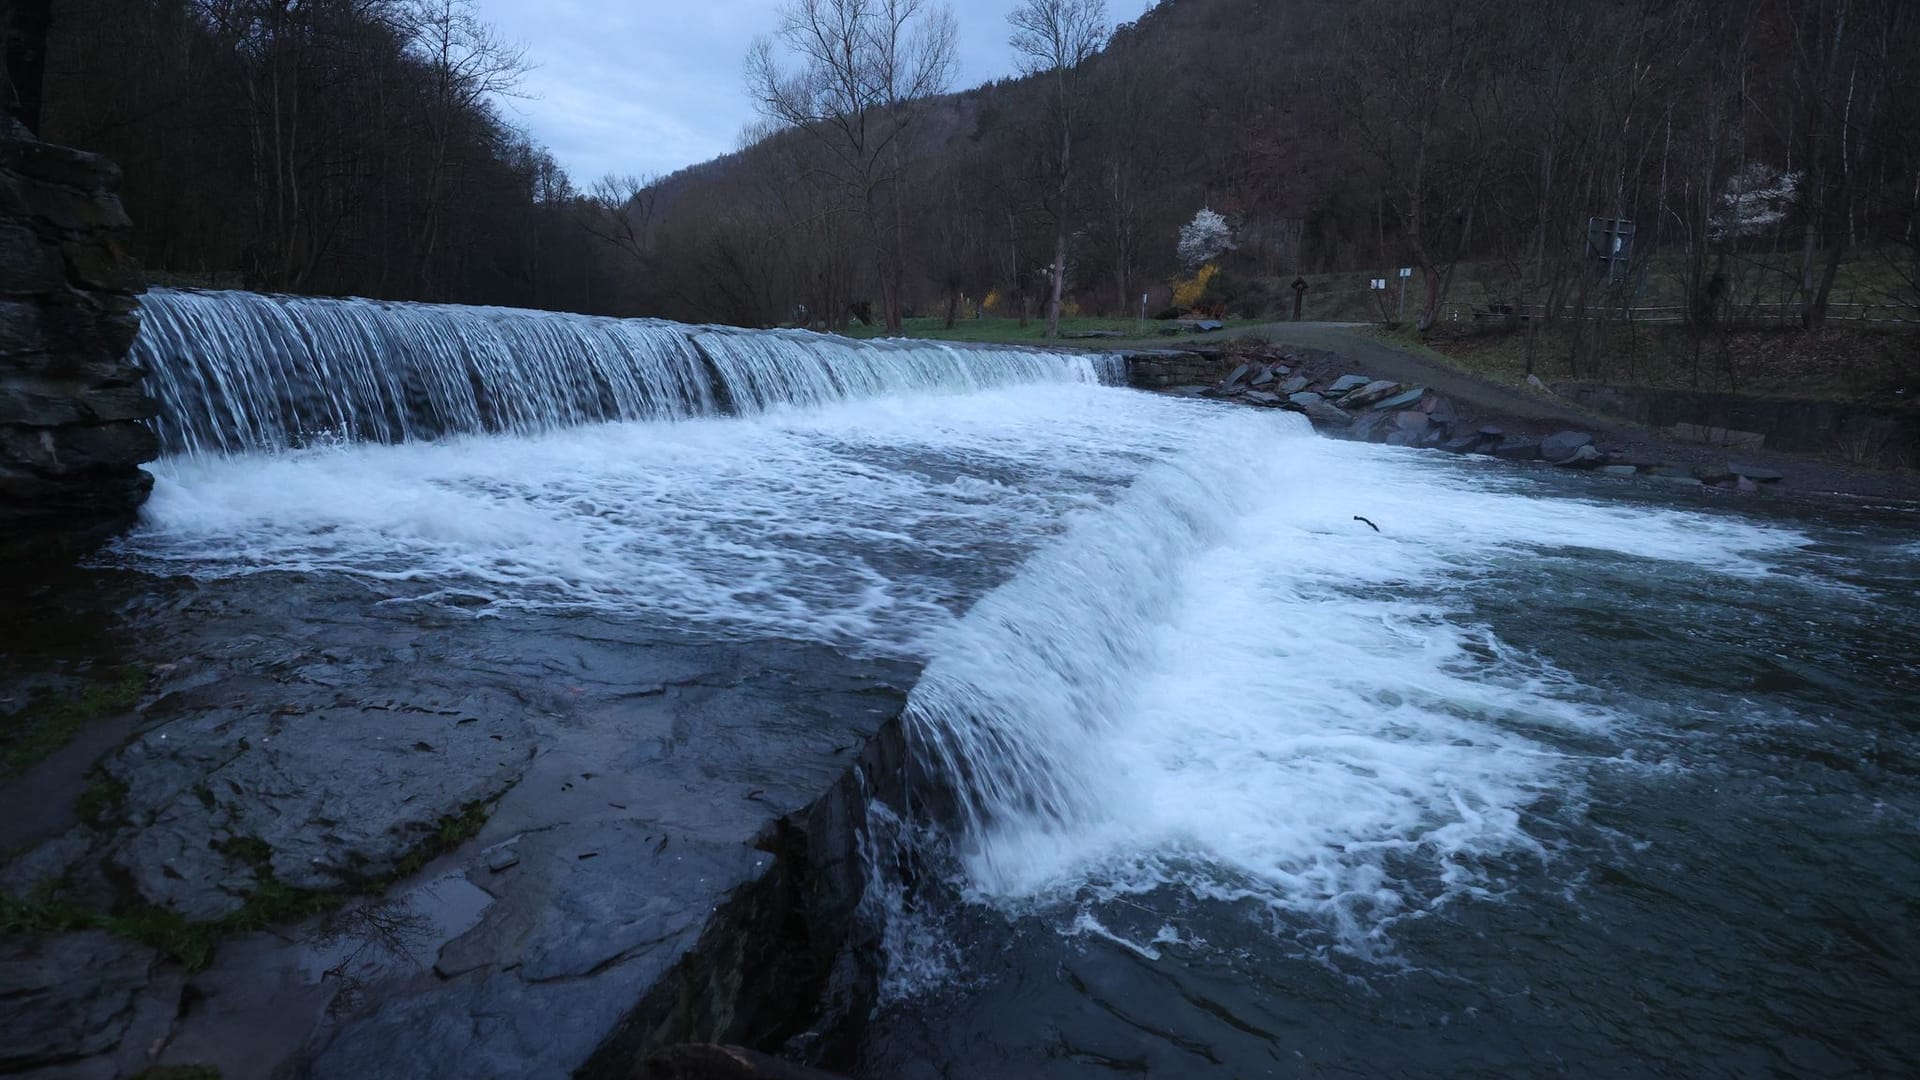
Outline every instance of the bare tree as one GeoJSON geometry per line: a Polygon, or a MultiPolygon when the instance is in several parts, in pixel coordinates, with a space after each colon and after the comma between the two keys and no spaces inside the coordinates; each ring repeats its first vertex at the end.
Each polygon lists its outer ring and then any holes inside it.
{"type": "Polygon", "coordinates": [[[527,66],[522,48],[503,41],[479,16],[472,0],[416,0],[411,26],[415,53],[425,61],[430,82],[425,117],[434,152],[424,184],[424,205],[416,243],[417,287],[423,296],[434,298],[433,266],[436,249],[442,235],[443,213],[452,173],[462,164],[453,154],[457,126],[483,108],[492,97],[512,94],[527,66]]]}
{"type": "Polygon", "coordinates": [[[1053,133],[1052,152],[1046,163],[1051,178],[1045,206],[1054,228],[1053,253],[1048,282],[1047,337],[1058,337],[1066,265],[1069,200],[1073,175],[1073,152],[1082,104],[1082,68],[1104,42],[1108,29],[1104,0],[1025,0],[1007,16],[1014,31],[1009,39],[1024,74],[1042,77],[1047,85],[1053,133]]]}
{"type": "Polygon", "coordinates": [[[40,126],[43,76],[45,68],[46,46],[52,15],[50,0],[14,0],[9,6],[8,17],[0,19],[0,40],[4,40],[4,50],[0,54],[0,105],[29,129],[37,131],[40,126]]]}
{"type": "Polygon", "coordinates": [[[905,141],[926,100],[946,90],[953,66],[955,31],[950,10],[927,0],[792,0],[782,11],[776,37],[791,59],[791,66],[777,53],[773,38],[757,41],[746,61],[746,84],[762,114],[779,125],[799,129],[824,147],[823,165],[842,192],[846,208],[862,222],[879,257],[883,312],[889,331],[898,332],[901,324],[905,226],[899,188],[908,159],[905,141]]]}

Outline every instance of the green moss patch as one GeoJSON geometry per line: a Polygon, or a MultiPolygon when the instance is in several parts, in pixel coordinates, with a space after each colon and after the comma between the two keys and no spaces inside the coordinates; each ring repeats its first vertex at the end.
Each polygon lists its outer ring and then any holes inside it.
{"type": "Polygon", "coordinates": [[[88,726],[104,718],[128,712],[136,705],[148,681],[146,668],[129,666],[113,671],[108,678],[66,692],[44,689],[34,691],[23,709],[0,718],[0,780],[16,775],[64,746],[88,726]]]}

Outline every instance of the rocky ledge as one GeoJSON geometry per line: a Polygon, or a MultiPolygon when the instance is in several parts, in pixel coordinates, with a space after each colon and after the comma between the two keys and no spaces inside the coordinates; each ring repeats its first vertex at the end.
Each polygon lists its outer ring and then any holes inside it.
{"type": "MultiPolygon", "coordinates": [[[[673,645],[633,638],[611,622],[580,632],[451,620],[446,628],[369,619],[352,645],[302,646],[279,632],[159,673],[127,721],[131,736],[98,764],[67,828],[56,807],[23,807],[1,788],[9,812],[46,823],[0,871],[0,1074],[112,1078],[171,1068],[206,1076],[806,1076],[762,1054],[831,1062],[874,999],[873,929],[862,920],[869,795],[905,767],[897,714],[913,669],[797,645],[673,645]]],[[[325,608],[328,597],[308,594],[300,607],[325,608]]]]}

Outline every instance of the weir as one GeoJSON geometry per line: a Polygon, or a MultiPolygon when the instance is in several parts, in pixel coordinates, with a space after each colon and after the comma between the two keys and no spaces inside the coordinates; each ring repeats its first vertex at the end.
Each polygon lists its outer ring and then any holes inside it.
{"type": "MultiPolygon", "coordinates": [[[[1063,1038],[1157,1075],[1258,1075],[1293,1031],[1329,1032],[1339,1050],[1311,1059],[1353,1072],[1402,1039],[1461,1072],[1480,1067],[1485,1024],[1464,1030],[1464,1051],[1368,1019],[1384,997],[1398,1012],[1459,1000],[1531,1040],[1539,1014],[1507,988],[1552,985],[1569,952],[1624,986],[1661,964],[1683,1010],[1748,969],[1741,941],[1706,942],[1668,906],[1589,924],[1588,899],[1618,904],[1590,869],[1693,893],[1683,915],[1718,903],[1669,854],[1767,881],[1741,853],[1746,817],[1779,805],[1767,784],[1674,833],[1662,798],[1697,771],[1697,798],[1720,800],[1728,764],[1776,769],[1779,731],[1826,730],[1853,708],[1873,741],[1898,728],[1912,697],[1801,679],[1808,701],[1757,713],[1752,689],[1797,678],[1777,661],[1836,649],[1823,618],[1850,626],[1844,649],[1910,654],[1911,531],[1891,549],[1844,532],[1611,494],[1593,478],[1491,471],[1458,457],[1314,437],[1302,416],[1123,389],[1111,358],[423,305],[160,291],[140,339],[167,442],[140,525],[67,586],[29,588],[5,674],[25,686],[85,643],[91,670],[146,672],[146,691],[53,805],[84,805],[83,820],[8,839],[0,890],[55,905],[20,972],[45,973],[20,1061],[131,1077],[150,1067],[219,1067],[225,1075],[636,1076],[663,1043],[719,1039],[863,1074],[1048,1075],[1063,1038]],[[1781,614],[1767,651],[1751,647],[1754,608],[1781,614]],[[61,1042],[68,1015],[100,1016],[99,1037],[61,1042]],[[1651,946],[1621,953],[1622,924],[1651,946]]],[[[1793,896],[1821,897],[1832,846],[1813,833],[1793,896]]],[[[1803,779],[1822,784],[1869,745],[1848,734],[1803,779]]],[[[1812,827],[1879,820],[1844,791],[1812,827]]],[[[1628,1073],[1641,1049],[1568,1037],[1628,1073]]]]}
{"type": "Polygon", "coordinates": [[[158,429],[165,453],[198,455],[280,449],[330,441],[401,443],[462,434],[530,434],[599,421],[652,421],[743,414],[905,392],[955,392],[1032,382],[1116,382],[1123,375],[1120,361],[1107,357],[899,340],[864,342],[804,331],[759,331],[515,309],[267,295],[243,292],[153,290],[141,301],[141,329],[132,353],[159,404],[158,429]]]}

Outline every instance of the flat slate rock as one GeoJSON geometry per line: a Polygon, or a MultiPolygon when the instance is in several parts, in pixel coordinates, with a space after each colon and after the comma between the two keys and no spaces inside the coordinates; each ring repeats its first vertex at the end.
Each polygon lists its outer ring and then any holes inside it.
{"type": "Polygon", "coordinates": [[[104,931],[91,930],[58,935],[35,942],[12,940],[0,958],[0,1072],[87,1057],[115,1049],[132,1022],[140,996],[148,984],[155,956],[154,949],[133,945],[104,931]]]}
{"type": "Polygon", "coordinates": [[[1381,411],[1391,411],[1405,408],[1417,404],[1424,396],[1426,392],[1424,388],[1415,387],[1390,396],[1369,406],[1373,409],[1381,411]]]}
{"type": "Polygon", "coordinates": [[[1336,396],[1357,389],[1368,384],[1372,380],[1367,375],[1349,374],[1342,376],[1327,388],[1326,394],[1336,396]]]}
{"type": "Polygon", "coordinates": [[[1489,452],[1494,456],[1510,460],[1538,460],[1541,456],[1540,444],[1531,440],[1514,439],[1504,441],[1492,447],[1489,452]]]}
{"type": "Polygon", "coordinates": [[[1315,400],[1302,404],[1303,410],[1311,422],[1327,426],[1344,427],[1353,423],[1353,417],[1333,404],[1320,399],[1315,395],[1315,400]]]}
{"type": "Polygon", "coordinates": [[[1592,436],[1588,433],[1568,430],[1558,432],[1543,439],[1541,443],[1541,456],[1548,461],[1557,463],[1571,458],[1579,448],[1591,444],[1592,436]]]}
{"type": "Polygon", "coordinates": [[[1306,376],[1294,375],[1286,380],[1279,389],[1280,394],[1291,396],[1305,390],[1310,383],[1310,379],[1306,376]]]}
{"type": "Polygon", "coordinates": [[[1336,402],[1342,408],[1352,411],[1367,407],[1388,397],[1396,392],[1401,384],[1388,380],[1376,380],[1344,395],[1336,402]]]}
{"type": "Polygon", "coordinates": [[[311,1066],[312,1077],[417,1076],[567,1076],[584,1064],[626,1012],[687,953],[724,899],[768,870],[772,856],[743,845],[697,840],[636,820],[554,828],[518,838],[519,863],[486,879],[486,889],[499,897],[474,927],[441,948],[433,968],[443,981],[395,994],[341,1020],[336,1033],[311,1066]]]}
{"type": "Polygon", "coordinates": [[[296,889],[338,889],[388,872],[464,808],[496,797],[517,782],[534,750],[525,702],[495,689],[444,686],[424,690],[405,702],[345,701],[332,707],[286,714],[198,708],[146,731],[103,765],[127,787],[126,814],[135,823],[115,840],[110,858],[144,900],[198,920],[214,920],[237,911],[260,883],[247,847],[263,848],[276,881],[296,889]]]}

